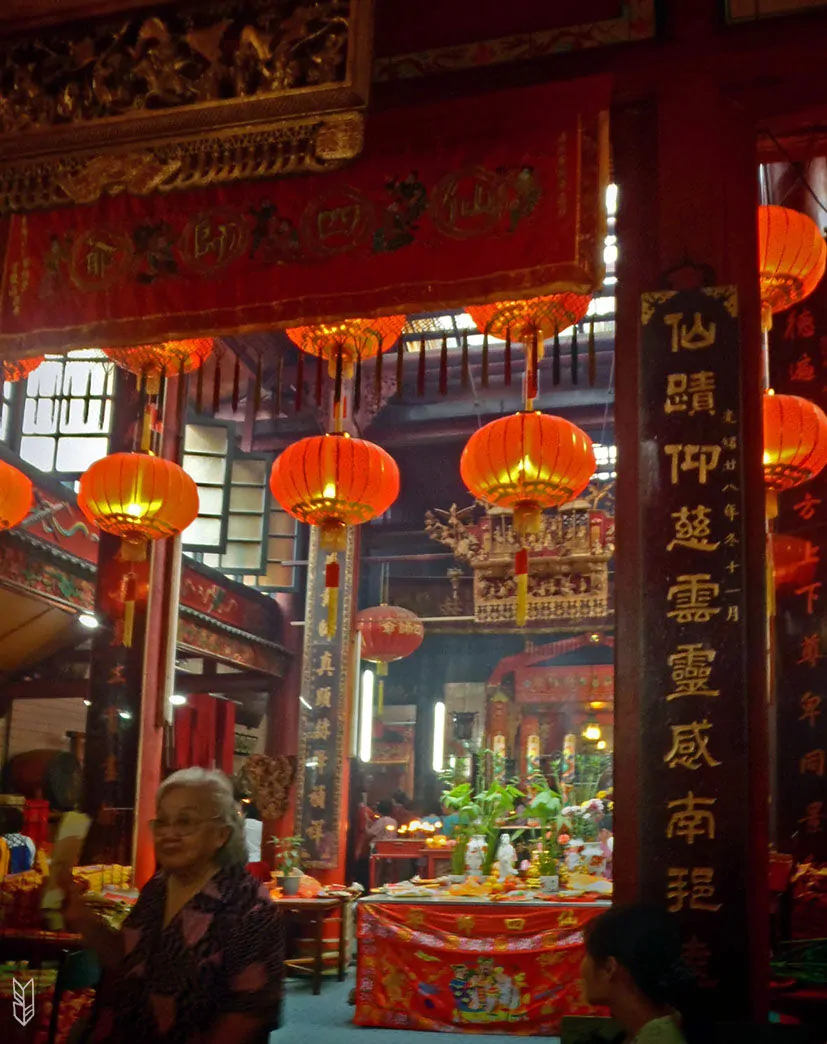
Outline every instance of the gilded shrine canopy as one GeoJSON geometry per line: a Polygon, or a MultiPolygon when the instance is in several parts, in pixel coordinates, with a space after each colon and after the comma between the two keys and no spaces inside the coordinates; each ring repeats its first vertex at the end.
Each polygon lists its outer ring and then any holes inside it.
{"type": "Polygon", "coordinates": [[[0,353],[8,356],[102,344],[133,344],[208,333],[229,333],[347,316],[420,311],[565,289],[587,292],[601,282],[610,81],[594,78],[370,114],[364,155],[345,169],[319,175],[240,183],[223,187],[147,197],[122,194],[91,205],[9,217],[0,222],[0,249],[3,259],[0,307],[0,353]]]}

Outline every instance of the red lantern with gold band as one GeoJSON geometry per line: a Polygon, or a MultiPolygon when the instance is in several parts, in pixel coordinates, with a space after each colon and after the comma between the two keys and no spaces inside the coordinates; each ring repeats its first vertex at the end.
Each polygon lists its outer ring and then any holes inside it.
{"type": "MultiPolygon", "coordinates": [[[[513,511],[515,532],[521,537],[539,531],[542,509],[566,504],[584,490],[594,473],[596,464],[591,440],[584,432],[563,418],[525,411],[492,422],[477,431],[468,442],[461,457],[460,468],[462,480],[473,495],[491,505],[513,511]]],[[[528,556],[525,547],[516,553],[515,570],[517,585],[517,620],[521,626],[526,620],[528,556]]]]}
{"type": "Polygon", "coordinates": [[[32,356],[27,358],[13,359],[4,359],[2,362],[2,382],[13,383],[25,379],[43,363],[45,356],[32,356]]]}
{"type": "Polygon", "coordinates": [[[357,628],[361,635],[361,658],[377,664],[379,683],[378,706],[380,714],[383,708],[384,678],[388,672],[387,664],[409,656],[419,648],[424,638],[424,624],[414,613],[401,607],[383,604],[360,611],[357,617],[357,628]]]}
{"type": "MultiPolygon", "coordinates": [[[[192,478],[175,463],[145,453],[119,453],[109,455],[94,463],[81,477],[77,504],[88,519],[105,532],[121,538],[121,559],[126,562],[140,561],[146,558],[146,542],[178,535],[194,521],[199,511],[198,490],[192,478]]],[[[136,572],[128,571],[124,600],[123,645],[131,645],[138,578],[136,572]]]]}
{"type": "Polygon", "coordinates": [[[827,463],[827,416],[814,402],[798,396],[770,394],[765,395],[763,401],[764,442],[763,465],[765,484],[772,495],[803,484],[818,475],[827,463]]]}
{"type": "Polygon", "coordinates": [[[809,296],[823,277],[827,260],[827,248],[822,234],[815,222],[805,214],[780,206],[765,205],[760,207],[758,217],[759,245],[759,267],[763,328],[769,331],[773,314],[785,310],[809,296]]]}
{"type": "Polygon", "coordinates": [[[33,504],[33,483],[22,471],[0,458],[0,533],[16,526],[26,518],[33,504]]]}
{"type": "Polygon", "coordinates": [[[398,340],[406,321],[404,314],[371,318],[350,318],[336,322],[289,328],[286,333],[301,351],[327,360],[329,376],[335,377],[340,364],[344,378],[352,376],[354,364],[359,360],[363,361],[390,350],[398,340]]]}
{"type": "Polygon", "coordinates": [[[140,377],[145,377],[149,394],[158,394],[161,376],[172,377],[198,370],[213,352],[214,342],[212,338],[197,338],[179,341],[165,341],[157,343],[127,347],[104,347],[103,352],[120,367],[140,377]]]}
{"type": "MultiPolygon", "coordinates": [[[[393,458],[382,448],[368,441],[351,437],[347,432],[305,438],[288,447],[275,461],[270,476],[270,490],[284,510],[300,521],[321,528],[321,546],[328,550],[344,550],[347,527],[364,523],[383,514],[395,501],[399,492],[399,470],[393,458]]],[[[338,606],[339,568],[334,563],[326,568],[326,584],[328,604],[328,634],[335,635],[338,606]]]]}

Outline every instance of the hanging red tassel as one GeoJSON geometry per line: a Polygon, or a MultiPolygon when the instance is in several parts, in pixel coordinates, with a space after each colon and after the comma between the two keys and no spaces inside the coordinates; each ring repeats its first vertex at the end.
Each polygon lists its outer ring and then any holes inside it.
{"type": "Polygon", "coordinates": [[[396,375],[396,398],[402,398],[403,394],[404,364],[405,342],[401,336],[397,346],[396,375]]]}
{"type": "Polygon", "coordinates": [[[488,334],[486,330],[484,336],[482,354],[482,364],[481,379],[482,387],[487,388],[489,385],[489,351],[488,334]]]}
{"type": "Polygon", "coordinates": [[[506,332],[504,363],[504,382],[506,387],[510,387],[512,383],[512,347],[510,326],[506,332]]]}
{"type": "Polygon", "coordinates": [[[526,377],[526,399],[533,400],[537,397],[538,391],[538,332],[535,330],[532,335],[531,341],[529,347],[529,355],[527,372],[526,377]]]}
{"type": "Polygon", "coordinates": [[[233,375],[232,400],[232,408],[234,415],[238,411],[240,396],[241,361],[240,357],[236,352],[233,375]]]}
{"type": "Polygon", "coordinates": [[[334,388],[334,404],[337,408],[341,401],[342,393],[343,371],[343,355],[341,345],[336,350],[334,388]]]}
{"type": "Polygon", "coordinates": [[[571,374],[572,384],[576,386],[579,380],[578,359],[578,328],[576,323],[572,329],[571,354],[571,374]]]}
{"type": "Polygon", "coordinates": [[[556,387],[560,385],[561,381],[561,351],[559,335],[559,329],[555,328],[553,347],[552,378],[553,385],[556,387]]]}
{"type": "Polygon", "coordinates": [[[177,406],[178,416],[185,419],[185,413],[189,390],[188,375],[184,369],[184,363],[182,359],[178,375],[177,394],[177,406]]]}
{"type": "Polygon", "coordinates": [[[516,604],[516,624],[521,627],[525,625],[527,618],[528,570],[528,551],[524,547],[516,551],[515,560],[516,604]]]}
{"type": "Polygon", "coordinates": [[[221,396],[221,363],[223,356],[223,350],[220,349],[213,354],[214,366],[212,396],[212,411],[214,416],[218,414],[220,408],[221,396]]]}
{"type": "Polygon", "coordinates": [[[204,381],[204,367],[200,366],[197,371],[196,400],[196,412],[200,415],[203,411],[204,381]]]}
{"type": "Polygon", "coordinates": [[[282,407],[284,364],[284,351],[282,350],[279,354],[277,365],[275,385],[271,402],[271,412],[272,420],[275,422],[279,419],[282,413],[282,407]]]}
{"type": "Polygon", "coordinates": [[[354,413],[360,409],[361,403],[362,362],[360,354],[357,358],[355,370],[353,397],[353,409],[354,413]]]}
{"type": "Polygon", "coordinates": [[[325,570],[325,584],[327,599],[327,637],[331,639],[335,637],[337,630],[340,569],[338,562],[327,563],[325,570]]]}
{"type": "Polygon", "coordinates": [[[440,354],[439,385],[439,394],[443,396],[447,394],[448,375],[448,356],[447,335],[443,335],[440,354]]]}
{"type": "Polygon", "coordinates": [[[377,407],[382,403],[382,385],[383,357],[384,353],[380,350],[376,356],[374,379],[375,397],[377,407]]]}
{"type": "Polygon", "coordinates": [[[299,352],[296,371],[295,398],[295,411],[300,412],[303,402],[304,368],[304,352],[299,352]]]}
{"type": "Polygon", "coordinates": [[[470,381],[469,353],[468,332],[464,330],[462,338],[462,351],[461,374],[461,386],[464,390],[468,388],[470,381]]]}
{"type": "Polygon", "coordinates": [[[426,350],[425,340],[423,337],[420,341],[418,366],[417,387],[417,396],[422,397],[425,393],[426,350]]]}
{"type": "Polygon", "coordinates": [[[257,360],[254,395],[253,414],[253,420],[257,417],[260,409],[262,388],[263,362],[263,351],[257,352],[257,360]]]}
{"type": "Polygon", "coordinates": [[[588,345],[588,379],[590,387],[594,387],[596,382],[596,357],[595,326],[594,317],[592,317],[589,328],[588,345]]]}
{"type": "Polygon", "coordinates": [[[321,357],[317,357],[316,361],[315,384],[315,403],[317,407],[320,407],[322,403],[323,379],[323,371],[324,361],[321,357]]]}

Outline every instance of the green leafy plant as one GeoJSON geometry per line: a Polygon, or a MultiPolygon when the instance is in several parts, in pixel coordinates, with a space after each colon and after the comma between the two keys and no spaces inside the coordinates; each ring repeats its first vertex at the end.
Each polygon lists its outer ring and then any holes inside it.
{"type": "Polygon", "coordinates": [[[475,800],[479,810],[479,831],[485,838],[487,847],[482,865],[482,873],[487,876],[491,873],[496,857],[501,829],[505,821],[514,811],[517,801],[525,795],[513,784],[494,781],[487,788],[476,795],[475,800]]]}
{"type": "Polygon", "coordinates": [[[284,876],[300,876],[301,846],[303,838],[295,836],[281,838],[273,836],[270,843],[274,845],[275,851],[276,871],[284,876]]]}
{"type": "Polygon", "coordinates": [[[539,855],[539,868],[541,876],[552,876],[556,874],[560,857],[560,847],[558,839],[563,823],[561,798],[556,792],[550,788],[544,778],[531,781],[536,792],[529,805],[529,814],[539,822],[541,837],[539,855]]]}
{"type": "Polygon", "coordinates": [[[457,814],[458,820],[452,835],[455,842],[451,858],[451,870],[454,875],[462,875],[465,869],[465,854],[470,837],[476,832],[479,815],[479,809],[473,795],[472,785],[466,782],[454,785],[442,794],[442,804],[451,812],[457,814]]]}

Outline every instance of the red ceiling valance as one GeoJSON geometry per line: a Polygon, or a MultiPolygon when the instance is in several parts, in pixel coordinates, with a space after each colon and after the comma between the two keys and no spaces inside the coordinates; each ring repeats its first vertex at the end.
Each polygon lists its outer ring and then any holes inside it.
{"type": "Polygon", "coordinates": [[[245,182],[219,188],[143,198],[123,195],[88,206],[12,217],[0,223],[0,250],[4,259],[0,308],[0,353],[8,355],[81,346],[131,344],[332,319],[458,307],[473,302],[566,290],[588,292],[601,281],[609,80],[595,78],[378,113],[368,119],[365,155],[346,169],[303,178],[245,182]]]}

